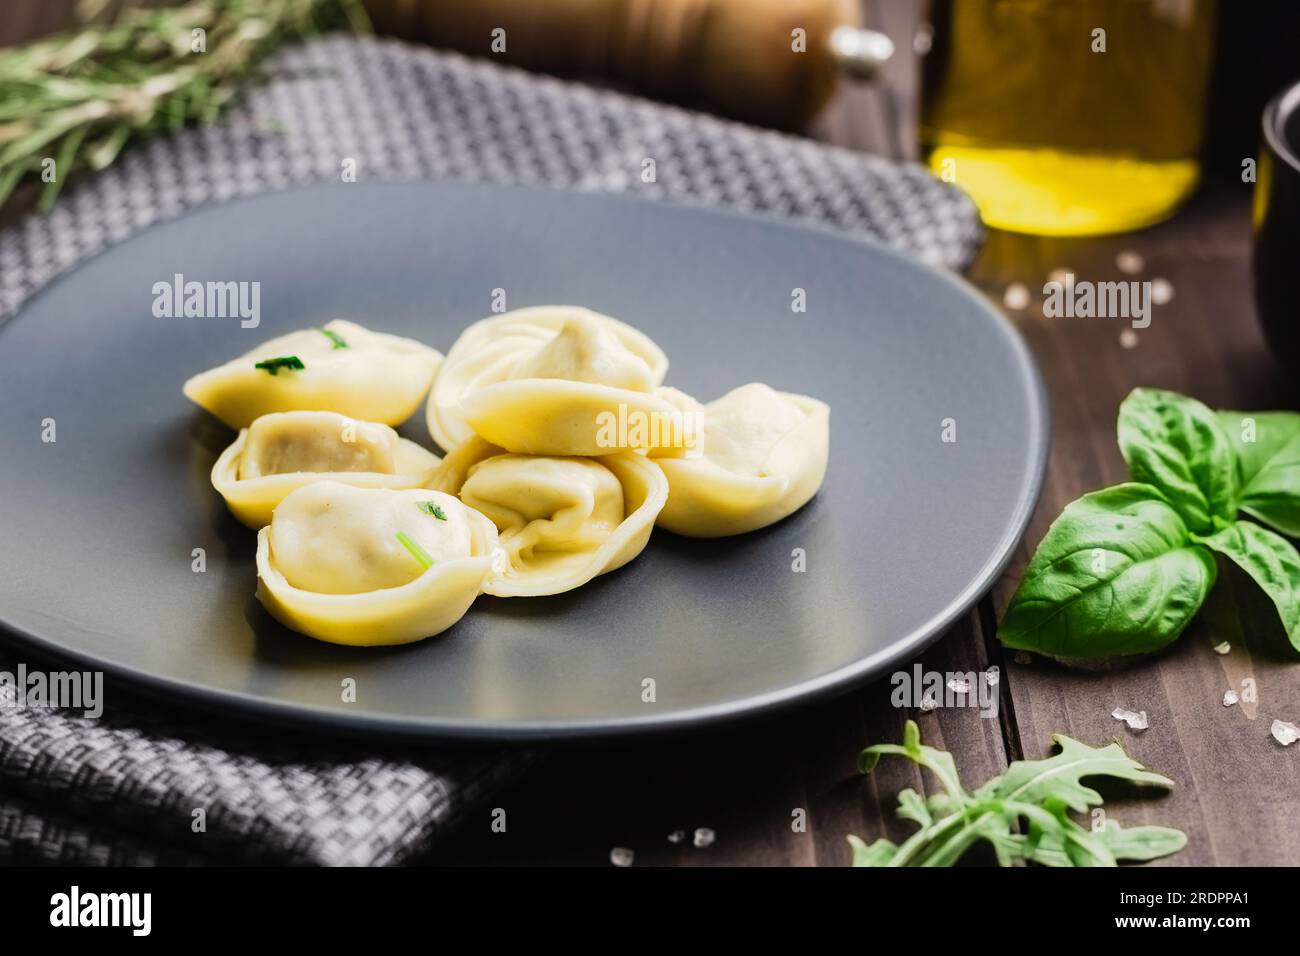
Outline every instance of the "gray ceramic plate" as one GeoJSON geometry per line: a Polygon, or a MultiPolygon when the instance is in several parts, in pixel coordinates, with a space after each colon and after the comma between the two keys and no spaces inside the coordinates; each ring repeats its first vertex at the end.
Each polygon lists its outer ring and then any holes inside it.
{"type": "MultiPolygon", "coordinates": [[[[192,702],[233,707],[262,717],[372,732],[475,737],[563,736],[669,727],[751,713],[860,682],[916,655],[989,587],[1021,536],[1041,483],[1048,423],[1040,380],[1014,329],[960,282],[874,245],[765,220],[613,197],[451,184],[311,188],[223,204],[145,231],[81,266],[43,292],[0,332],[0,622],[21,642],[192,702]],[[816,396],[832,407],[830,469],[813,503],[774,527],[733,539],[697,542],[657,531],[639,559],[575,592],[545,599],[480,599],[457,627],[424,643],[386,650],[323,645],[280,627],[255,602],[254,535],[231,519],[207,479],[213,460],[234,435],[182,397],[183,379],[284,332],[343,316],[447,350],[465,325],[488,313],[495,289],[505,290],[509,307],[572,302],[616,315],[650,334],[672,359],[667,382],[706,400],[749,380],[816,396]],[[188,279],[259,281],[261,326],[245,330],[235,318],[155,318],[152,286],[179,273],[188,279]],[[941,442],[942,421],[956,419],[957,442],[941,442]],[[357,681],[356,703],[340,700],[343,679],[357,681]],[[807,313],[792,312],[794,289],[806,289],[807,313]],[[194,548],[206,550],[206,572],[191,569],[194,548]],[[806,553],[806,572],[792,571],[793,550],[806,553]],[[41,441],[45,419],[54,419],[56,442],[41,441]],[[644,680],[655,680],[655,702],[643,701],[644,680]]],[[[429,445],[421,411],[402,432],[429,445]]]]}

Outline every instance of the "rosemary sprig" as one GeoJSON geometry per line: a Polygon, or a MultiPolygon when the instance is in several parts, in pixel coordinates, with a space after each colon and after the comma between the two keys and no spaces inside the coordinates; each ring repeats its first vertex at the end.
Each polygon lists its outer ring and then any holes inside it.
{"type": "MultiPolygon", "coordinates": [[[[85,26],[18,47],[0,49],[0,205],[28,178],[42,182],[39,207],[47,211],[70,175],[79,170],[100,170],[112,163],[127,143],[181,127],[186,121],[211,121],[227,105],[261,59],[285,43],[340,26],[368,32],[369,24],[360,0],[189,0],[165,7],[140,8],[127,5],[109,22],[86,22],[85,26]]],[[[84,0],[78,9],[83,21],[91,21],[105,5],[101,0],[84,0]]]]}

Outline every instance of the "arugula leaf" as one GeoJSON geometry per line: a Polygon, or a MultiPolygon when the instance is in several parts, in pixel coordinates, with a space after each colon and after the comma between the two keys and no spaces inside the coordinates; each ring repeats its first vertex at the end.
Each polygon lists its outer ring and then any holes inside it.
{"type": "Polygon", "coordinates": [[[974,794],[979,799],[991,798],[1039,803],[1050,797],[1061,800],[1069,809],[1081,812],[1103,803],[1101,795],[1081,783],[1081,778],[1102,776],[1171,789],[1174,781],[1145,769],[1127,755],[1116,741],[1102,748],[1094,748],[1066,736],[1057,734],[1051,738],[1060,748],[1060,753],[1042,760],[1012,762],[1004,773],[985,784],[974,794]]]}
{"type": "Polygon", "coordinates": [[[1147,861],[1178,852],[1187,845],[1187,835],[1181,831],[1170,827],[1145,825],[1126,829],[1113,821],[1107,821],[1105,829],[1098,834],[1115,858],[1119,860],[1147,861]]]}
{"type": "Polygon", "coordinates": [[[1223,411],[1218,413],[1218,419],[1237,455],[1240,488],[1238,508],[1292,538],[1300,538],[1300,414],[1292,412],[1241,412],[1223,411]]]}
{"type": "Polygon", "coordinates": [[[959,802],[965,795],[956,768],[952,754],[920,744],[920,728],[914,721],[908,720],[904,728],[904,741],[902,745],[880,744],[865,748],[859,755],[858,766],[860,772],[866,774],[872,771],[882,755],[891,754],[907,757],[919,765],[928,769],[938,777],[949,797],[959,802]]]}
{"type": "Polygon", "coordinates": [[[1250,521],[1239,521],[1211,536],[1202,539],[1205,545],[1228,558],[1249,575],[1273,602],[1288,638],[1294,648],[1300,652],[1300,554],[1284,537],[1250,521]]]}
{"type": "Polygon", "coordinates": [[[857,867],[880,867],[887,866],[889,861],[897,850],[897,846],[886,839],[880,839],[868,845],[854,835],[849,835],[847,839],[853,851],[853,859],[852,866],[857,867]]]}
{"type": "Polygon", "coordinates": [[[911,820],[923,826],[929,826],[933,821],[934,817],[924,798],[913,789],[909,788],[899,792],[899,807],[897,813],[900,818],[911,820]]]}
{"type": "Polygon", "coordinates": [[[1065,855],[1074,867],[1115,867],[1118,863],[1104,843],[1097,840],[1092,833],[1068,816],[1067,808],[1062,800],[1050,799],[1045,802],[1045,809],[1057,822],[1056,830],[1044,828],[1039,839],[1034,843],[1035,851],[1045,843],[1060,842],[1065,855]]]}
{"type": "MultiPolygon", "coordinates": [[[[1101,844],[1115,861],[1132,861],[1145,862],[1178,852],[1186,846],[1187,835],[1176,829],[1159,826],[1143,826],[1124,828],[1113,821],[1107,821],[1105,829],[1091,833],[1092,838],[1101,844]]],[[[1031,844],[1028,837],[1022,834],[1010,834],[998,840],[1007,855],[1044,866],[1068,867],[1074,864],[1058,834],[1044,834],[1036,844],[1031,844]]]]}
{"type": "Polygon", "coordinates": [[[1175,852],[1187,844],[1184,833],[1165,827],[1138,827],[1127,831],[1110,821],[1104,831],[1093,833],[1069,816],[1071,809],[1082,811],[1102,803],[1100,795],[1080,782],[1085,777],[1106,777],[1170,788],[1173,781],[1147,770],[1127,756],[1117,742],[1096,749],[1059,734],[1053,737],[1061,752],[1043,760],[1017,761],[972,794],[962,788],[950,754],[921,745],[917,724],[907,721],[903,745],[876,745],[863,750],[859,764],[869,773],[884,753],[905,756],[939,775],[946,792],[938,799],[924,800],[912,789],[900,791],[898,815],[917,824],[919,829],[900,846],[882,838],[869,845],[852,834],[847,838],[853,852],[853,865],[867,867],[920,866],[952,866],[974,845],[983,841],[992,846],[999,865],[1010,866],[1022,861],[1051,866],[1116,866],[1118,860],[1149,860],[1175,852]]]}
{"type": "Polygon", "coordinates": [[[1089,494],[1068,505],[1050,528],[1035,553],[1003,619],[998,636],[1006,646],[1070,659],[1151,652],[1175,640],[1199,608],[1215,579],[1216,565],[1210,553],[1192,541],[1180,516],[1154,487],[1130,482],[1089,494]]]}
{"type": "Polygon", "coordinates": [[[1157,487],[1194,532],[1206,533],[1235,517],[1238,488],[1238,471],[1232,444],[1213,412],[1198,401],[1169,391],[1139,388],[1130,393],[1120,407],[1118,422],[1118,443],[1134,480],[1157,487]]]}
{"type": "Polygon", "coordinates": [[[254,368],[266,371],[273,376],[277,375],[280,369],[301,370],[306,367],[298,356],[286,356],[263,360],[254,364],[254,368]]]}

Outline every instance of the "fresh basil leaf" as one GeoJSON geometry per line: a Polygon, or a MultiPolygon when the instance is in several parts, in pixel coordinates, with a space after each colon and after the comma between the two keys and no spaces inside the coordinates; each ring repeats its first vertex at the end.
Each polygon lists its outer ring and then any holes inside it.
{"type": "Polygon", "coordinates": [[[1127,755],[1117,741],[1100,748],[1095,748],[1066,736],[1058,734],[1051,739],[1062,748],[1058,753],[1045,759],[1014,761],[1004,772],[985,783],[975,794],[976,800],[993,799],[1019,802],[1044,803],[1049,800],[1058,800],[1068,809],[1083,812],[1104,802],[1100,794],[1081,782],[1084,777],[1106,777],[1138,784],[1172,788],[1174,781],[1148,770],[1127,755]]]}
{"type": "Polygon", "coordinates": [[[1205,622],[1204,637],[1212,647],[1225,642],[1232,647],[1257,649],[1267,656],[1278,657],[1293,653],[1291,640],[1273,601],[1246,571],[1230,558],[1220,554],[1218,558],[1218,574],[1215,585],[1198,615],[1205,622]]]}
{"type": "Polygon", "coordinates": [[[1006,646],[1066,658],[1093,658],[1153,651],[1176,639],[1200,606],[1215,578],[1216,565],[1210,552],[1192,542],[1182,518],[1154,487],[1130,482],[1089,494],[1068,505],[1050,528],[1035,553],[1003,619],[998,636],[1006,646]]]}
{"type": "Polygon", "coordinates": [[[1300,554],[1285,538],[1253,522],[1239,521],[1215,534],[1203,539],[1205,545],[1222,554],[1247,573],[1273,602],[1289,640],[1296,650],[1300,650],[1300,554]]]}
{"type": "Polygon", "coordinates": [[[1231,442],[1212,411],[1196,400],[1169,391],[1136,388],[1121,405],[1118,422],[1118,442],[1134,481],[1153,485],[1161,491],[1192,531],[1206,533],[1217,528],[1215,517],[1227,522],[1235,517],[1238,486],[1237,463],[1231,442]]]}
{"type": "Polygon", "coordinates": [[[1300,414],[1289,412],[1241,412],[1223,411],[1218,413],[1218,419],[1237,455],[1240,487],[1238,508],[1290,537],[1300,538],[1300,414]]]}

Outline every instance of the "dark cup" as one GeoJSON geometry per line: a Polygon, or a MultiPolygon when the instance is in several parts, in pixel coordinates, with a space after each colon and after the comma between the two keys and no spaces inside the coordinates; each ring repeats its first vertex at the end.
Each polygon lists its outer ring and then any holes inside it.
{"type": "Polygon", "coordinates": [[[1300,83],[1286,89],[1268,104],[1263,115],[1263,147],[1260,158],[1253,215],[1254,229],[1253,275],[1257,310],[1266,336],[1277,358],[1290,373],[1300,375],[1300,83]]]}

